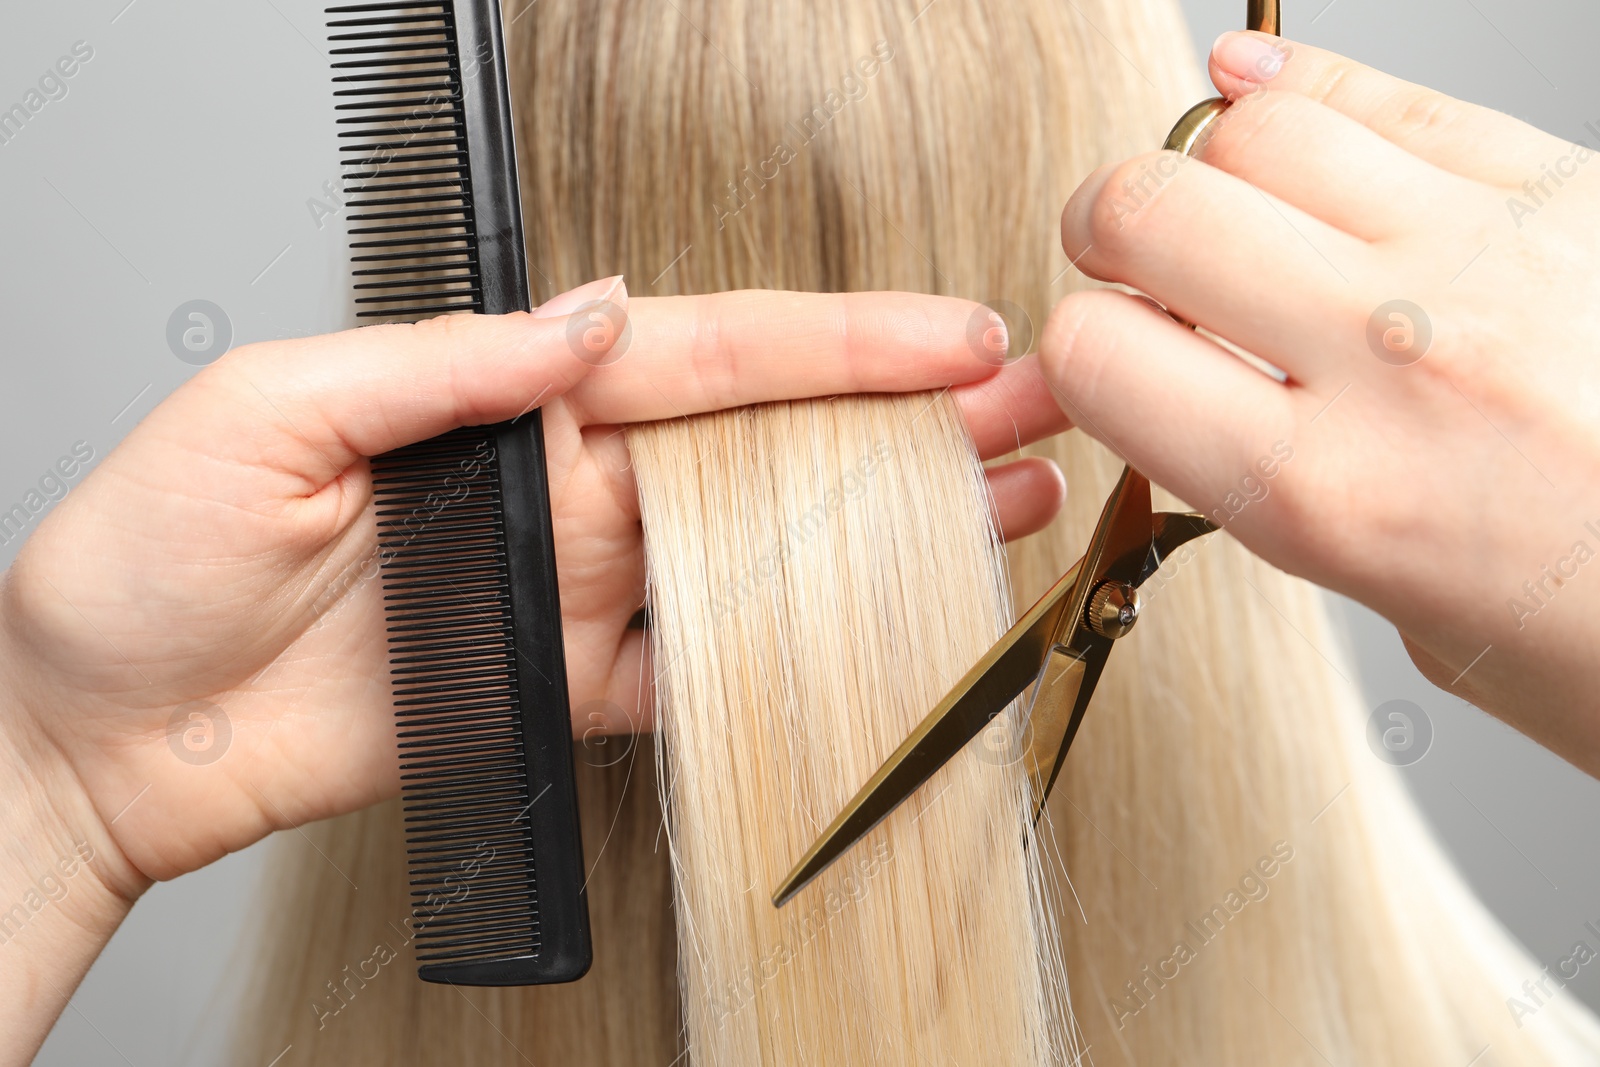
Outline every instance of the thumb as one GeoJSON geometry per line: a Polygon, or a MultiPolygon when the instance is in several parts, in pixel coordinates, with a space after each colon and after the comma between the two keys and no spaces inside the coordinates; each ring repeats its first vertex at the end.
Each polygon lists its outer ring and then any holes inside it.
{"type": "Polygon", "coordinates": [[[379,325],[301,340],[252,344],[228,354],[173,395],[169,410],[159,414],[170,437],[178,426],[187,442],[203,441],[209,456],[234,463],[267,468],[308,482],[311,492],[329,483],[360,458],[374,456],[466,426],[511,420],[565,393],[606,356],[626,325],[627,291],[621,276],[592,282],[551,299],[530,314],[444,316],[412,324],[379,325]]]}

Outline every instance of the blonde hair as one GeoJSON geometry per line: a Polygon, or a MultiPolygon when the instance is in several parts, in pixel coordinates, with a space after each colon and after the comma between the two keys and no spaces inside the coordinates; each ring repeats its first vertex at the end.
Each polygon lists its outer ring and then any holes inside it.
{"type": "MultiPolygon", "coordinates": [[[[909,289],[1014,303],[1035,322],[1080,279],[1055,238],[1058,208],[1091,166],[1149,149],[1201,91],[1180,18],[1170,0],[906,0],[686,0],[643,6],[616,0],[543,0],[511,24],[532,262],[543,294],[623,271],[635,296],[756,286],[816,290],[909,289]]],[[[1114,657],[1050,804],[1043,846],[1064,868],[1058,924],[1086,1063],[1372,1062],[1448,1066],[1592,1061],[1600,1040],[1589,1014],[1560,1000],[1515,1023],[1504,1002],[1537,967],[1511,943],[1443,860],[1393,773],[1364,750],[1359,703],[1319,595],[1217,535],[1158,578],[1148,617],[1114,657]]],[[[238,1059],[293,1062],[666,1064],[685,1051],[731,1062],[794,1062],[804,1027],[872,1031],[871,1000],[821,980],[885,945],[875,910],[857,909],[785,975],[817,968],[785,1010],[771,984],[738,1019],[737,1050],[707,1031],[705,985],[771,946],[758,911],[773,873],[739,856],[756,903],[745,913],[693,886],[709,872],[678,824],[664,842],[648,737],[626,759],[580,770],[597,958],[590,977],[572,987],[466,991],[417,983],[397,924],[407,913],[397,808],[392,803],[305,830],[326,859],[291,835],[265,915],[273,919],[238,1059]],[[673,932],[674,922],[723,920],[731,907],[744,930],[673,932]],[[375,944],[400,954],[367,979],[375,944]],[[680,906],[672,908],[669,852],[679,858],[680,906]]],[[[684,814],[691,773],[733,773],[715,735],[693,743],[684,730],[772,730],[735,771],[809,796],[823,822],[841,797],[789,749],[794,712],[755,714],[687,690],[697,677],[723,684],[775,656],[774,587],[763,585],[762,616],[728,617],[710,642],[693,643],[692,564],[732,571],[763,531],[733,528],[734,504],[697,488],[826,478],[910,400],[879,398],[734,413],[631,430],[649,529],[664,736],[674,817],[684,814]],[[715,441],[693,473],[680,466],[694,440],[715,441]],[[725,442],[769,441],[759,461],[725,442]]],[[[992,561],[979,551],[902,589],[894,612],[884,587],[867,591],[888,617],[859,614],[861,652],[833,631],[786,649],[801,691],[851,671],[879,680],[909,653],[897,641],[927,618],[906,609],[923,601],[959,614],[969,642],[995,624],[980,595],[992,561]]],[[[969,477],[972,463],[944,400],[893,446],[928,453],[867,493],[894,538],[971,529],[970,495],[947,515],[937,494],[969,477]]],[[[1009,553],[1017,600],[1028,603],[1077,556],[1120,464],[1084,436],[1071,433],[1031,449],[1063,463],[1073,498],[1062,521],[1009,553]]],[[[981,823],[950,827],[942,843],[893,825],[881,839],[894,853],[860,902],[932,929],[926,905],[899,900],[902,841],[928,895],[958,896],[971,885],[971,850],[1003,844],[981,823]]],[[[1036,975],[1041,1024],[997,1047],[1000,1059],[1078,1055],[1029,1045],[1051,1027],[1049,948],[1029,958],[1024,903],[1009,888],[1005,1011],[1026,1012],[1036,975]]],[[[885,544],[830,536],[815,547],[852,575],[877,574],[885,544]]],[[[790,851],[804,832],[779,811],[739,832],[740,847],[790,851]]],[[[991,975],[920,954],[873,964],[956,981],[968,990],[991,975]]],[[[931,676],[915,673],[869,726],[893,736],[931,676]]],[[[928,1036],[961,1064],[984,1022],[928,1036]]],[[[983,1016],[991,993],[982,987],[943,1008],[983,1016]]],[[[840,739],[853,775],[872,759],[854,732],[840,739]]],[[[809,707],[835,730],[848,700],[809,707]]],[[[1004,795],[986,810],[998,826],[1011,817],[1004,795]]],[[[911,933],[893,951],[928,952],[911,933]]]]}
{"type": "Polygon", "coordinates": [[[1039,856],[1020,763],[972,746],[781,913],[770,904],[770,890],[843,804],[958,677],[1005,629],[1009,608],[981,473],[952,405],[926,396],[781,404],[641,427],[629,433],[646,536],[661,740],[668,757],[667,797],[685,1020],[691,1059],[702,1065],[978,1062],[1021,1065],[1068,1062],[1058,945],[1040,898],[1039,856]]]}

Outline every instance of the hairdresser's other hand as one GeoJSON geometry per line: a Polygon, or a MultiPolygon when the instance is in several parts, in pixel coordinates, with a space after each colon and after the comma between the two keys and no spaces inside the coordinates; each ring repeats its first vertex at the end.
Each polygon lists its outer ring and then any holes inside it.
{"type": "Polygon", "coordinates": [[[1219,521],[1268,561],[1363,601],[1396,623],[1424,674],[1507,720],[1592,773],[1600,773],[1600,309],[1600,164],[1593,153],[1499,114],[1408,84],[1323,51],[1254,34],[1227,34],[1213,47],[1211,77],[1234,102],[1194,161],[1159,152],[1096,172],[1074,195],[1063,216],[1064,250],[1091,276],[1124,283],[1287,373],[1280,383],[1134,297],[1110,291],[1077,294],[1060,304],[1045,333],[1041,356],[1069,417],[1149,475],[1219,521]]]}
{"type": "MultiPolygon", "coordinates": [[[[102,855],[95,868],[124,898],[251,843],[272,830],[346,812],[396,792],[398,781],[367,458],[464,424],[498,423],[541,405],[547,440],[572,704],[607,697],[637,719],[650,675],[642,635],[627,624],[642,602],[645,572],[635,486],[620,425],[775,400],[858,391],[995,390],[995,367],[974,357],[966,334],[977,305],[953,299],[897,294],[813,295],[757,292],[631,301],[629,347],[614,349],[618,331],[573,310],[608,300],[617,314],[629,301],[619,278],[557,296],[533,316],[456,317],[241,348],[195,376],[148,417],[39,527],[11,568],[0,601],[0,678],[14,702],[0,722],[37,794],[102,855]]],[[[1059,471],[1033,464],[996,476],[999,511],[1027,528],[1044,524],[1062,500],[1059,471]]],[[[993,403],[971,403],[973,435],[996,455],[1014,446],[1011,420],[993,403]]]]}

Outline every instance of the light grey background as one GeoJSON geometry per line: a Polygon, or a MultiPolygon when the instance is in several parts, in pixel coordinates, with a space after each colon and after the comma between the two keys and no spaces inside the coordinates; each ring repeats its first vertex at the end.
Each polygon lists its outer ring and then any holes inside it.
{"type": "MultiPolygon", "coordinates": [[[[327,331],[349,325],[342,227],[316,209],[337,174],[321,5],[301,0],[132,0],[13,5],[0,45],[0,111],[19,101],[54,61],[85,40],[95,55],[0,153],[0,322],[4,323],[0,397],[0,511],[22,500],[54,462],[82,440],[103,456],[154,405],[193,372],[166,345],[167,318],[187,300],[208,299],[227,311],[237,343],[327,331]]],[[[1428,757],[1403,772],[1449,850],[1482,897],[1542,962],[1560,958],[1600,914],[1600,784],[1424,680],[1411,668],[1391,628],[1361,608],[1346,608],[1370,706],[1403,697],[1425,708],[1437,735],[1428,757]]],[[[1405,0],[1286,0],[1289,35],[1525,119],[1566,138],[1594,140],[1582,127],[1600,119],[1600,7],[1589,0],[1405,0]]],[[[249,893],[263,861],[259,847],[148,893],[84,983],[37,1061],[49,1065],[212,1063],[227,1025],[228,995],[250,962],[234,953],[235,940],[253,924],[249,893]]],[[[1198,51],[1243,18],[1244,0],[1184,0],[1198,51]]],[[[1588,968],[1570,990],[1600,1007],[1600,971],[1588,968]]],[[[9,561],[19,542],[0,546],[0,564],[9,561]]]]}

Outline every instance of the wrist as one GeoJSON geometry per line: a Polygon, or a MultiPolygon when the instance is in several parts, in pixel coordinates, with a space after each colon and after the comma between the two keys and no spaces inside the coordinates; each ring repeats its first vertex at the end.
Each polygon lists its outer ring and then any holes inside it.
{"type": "Polygon", "coordinates": [[[4,619],[0,617],[0,764],[8,770],[0,779],[0,810],[7,842],[0,855],[0,1064],[26,1063],[36,1051],[87,970],[149,882],[123,856],[62,752],[38,726],[37,710],[15,656],[4,619]]]}
{"type": "MultiPolygon", "coordinates": [[[[1488,610],[1459,607],[1451,616],[1469,623],[1447,626],[1429,620],[1420,625],[1409,621],[1396,623],[1411,659],[1429,681],[1496,717],[1593,776],[1600,777],[1600,656],[1600,597],[1593,587],[1571,582],[1555,588],[1561,599],[1545,598],[1537,613],[1523,609],[1520,600],[1502,598],[1488,610]]],[[[1504,589],[1517,590],[1509,579],[1501,583],[1504,589]]]]}

